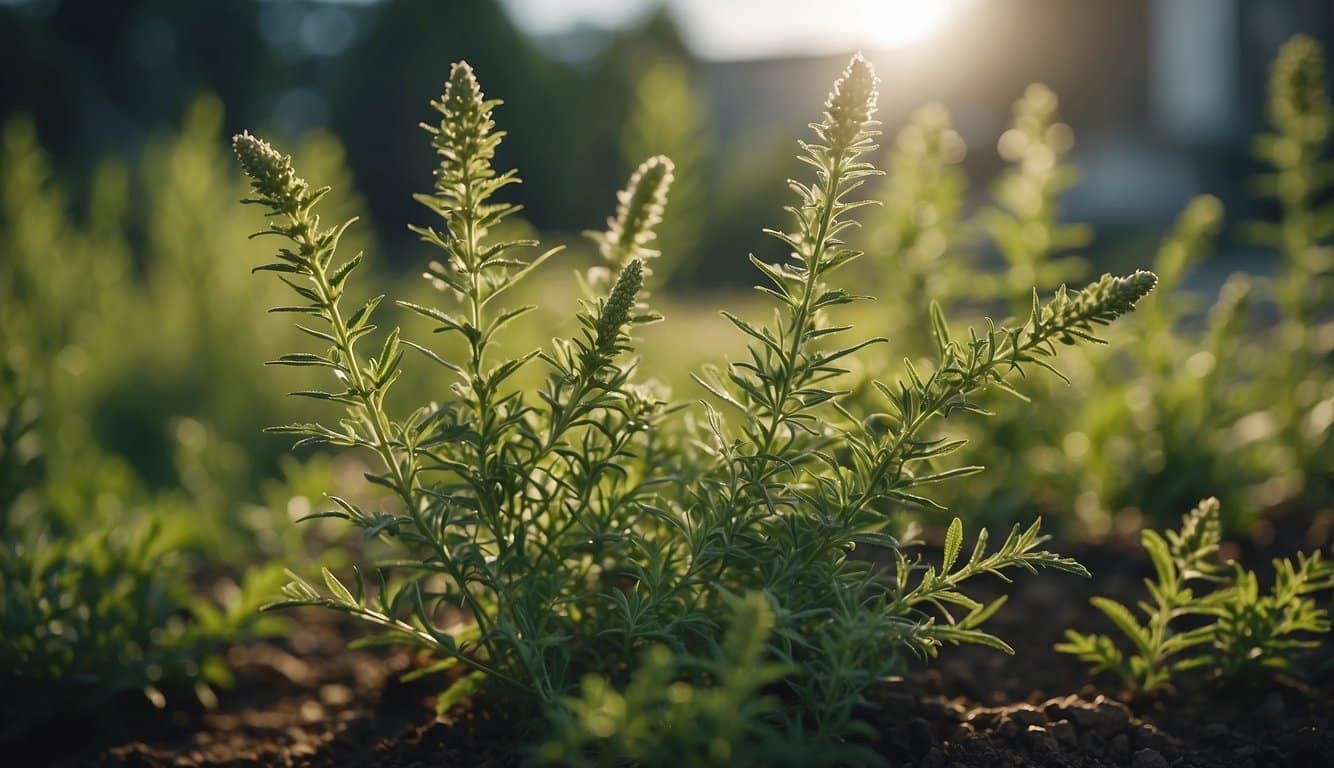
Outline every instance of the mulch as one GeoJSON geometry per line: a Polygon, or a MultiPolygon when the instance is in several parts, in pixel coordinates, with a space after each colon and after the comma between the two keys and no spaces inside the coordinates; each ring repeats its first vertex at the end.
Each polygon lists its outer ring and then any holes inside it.
{"type": "MultiPolygon", "coordinates": [[[[1079,661],[1051,650],[1067,627],[1102,631],[1108,627],[1088,605],[1088,597],[1103,593],[1130,603],[1139,598],[1149,565],[1135,547],[1103,546],[1071,552],[1097,576],[1093,581],[1056,573],[1020,577],[1009,591],[1010,601],[992,621],[992,630],[1016,648],[1013,658],[985,648],[945,648],[936,662],[875,688],[871,697],[878,706],[865,714],[873,729],[872,746],[896,766],[991,768],[1000,766],[1174,768],[1251,768],[1334,765],[1334,655],[1328,642],[1307,661],[1308,677],[1300,684],[1272,683],[1262,689],[1222,690],[1201,679],[1185,680],[1181,689],[1146,700],[1131,700],[1109,679],[1092,680],[1079,661]]],[[[219,707],[204,711],[188,695],[172,698],[166,711],[152,710],[132,696],[102,719],[54,724],[17,744],[0,745],[0,762],[12,766],[184,767],[253,768],[260,766],[420,768],[427,765],[509,766],[518,764],[516,729],[500,715],[465,705],[436,720],[431,704],[440,679],[402,683],[398,677],[417,662],[407,651],[381,648],[349,650],[346,643],[357,632],[323,611],[293,613],[294,629],[281,639],[232,648],[229,659],[237,672],[237,686],[221,694],[219,707]]],[[[1243,561],[1268,573],[1266,553],[1312,549],[1305,529],[1242,550],[1243,561]]],[[[1000,595],[1000,585],[982,585],[982,591],[1000,595]]]]}

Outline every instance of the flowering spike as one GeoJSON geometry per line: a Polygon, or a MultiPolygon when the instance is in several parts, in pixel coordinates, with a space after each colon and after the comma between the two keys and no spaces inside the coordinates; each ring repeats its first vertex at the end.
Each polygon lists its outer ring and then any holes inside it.
{"type": "MultiPolygon", "coordinates": [[[[667,156],[659,155],[645,160],[632,175],[626,187],[617,194],[618,204],[616,216],[608,219],[608,229],[601,233],[591,233],[590,237],[597,243],[601,256],[615,268],[624,267],[631,258],[643,260],[660,256],[659,252],[646,246],[657,237],[654,229],[661,221],[667,199],[667,194],[674,177],[674,164],[667,156]]],[[[646,269],[645,274],[652,273],[646,269]]]]}
{"type": "Polygon", "coordinates": [[[269,143],[245,131],[234,136],[232,141],[233,149],[245,173],[250,177],[252,188],[259,197],[257,201],[280,210],[294,210],[304,202],[308,188],[307,182],[295,174],[290,155],[284,155],[275,150],[269,143]]]}
{"type": "Polygon", "coordinates": [[[630,320],[637,296],[642,287],[644,274],[643,263],[640,259],[636,258],[630,261],[619,275],[608,297],[597,322],[598,346],[604,347],[614,342],[623,326],[630,320]]]}
{"type": "MultiPolygon", "coordinates": [[[[430,104],[442,117],[436,125],[423,123],[422,127],[433,136],[432,143],[440,159],[435,174],[435,194],[418,196],[421,202],[444,218],[448,232],[442,240],[448,243],[456,266],[466,271],[477,270],[479,242],[488,230],[517,209],[514,205],[497,205],[487,202],[499,189],[518,181],[513,171],[497,173],[492,165],[496,151],[506,132],[495,130],[492,112],[502,101],[485,98],[471,67],[464,60],[454,64],[442,96],[430,104]]],[[[416,229],[429,240],[433,240],[428,230],[416,229]]]]}
{"type": "Polygon", "coordinates": [[[1326,71],[1324,58],[1320,45],[1308,35],[1297,35],[1284,44],[1272,66],[1271,72],[1269,113],[1273,123],[1284,132],[1306,143],[1318,143],[1324,140],[1329,132],[1332,115],[1330,99],[1325,85],[1326,71]]]}
{"type": "Polygon", "coordinates": [[[825,120],[816,128],[833,151],[838,152],[854,145],[864,138],[864,133],[871,124],[877,105],[877,87],[879,80],[869,62],[859,53],[854,56],[842,75],[835,83],[826,104],[825,120]]]}
{"type": "Polygon", "coordinates": [[[1103,325],[1133,310],[1138,301],[1151,292],[1157,283],[1157,275],[1145,270],[1139,270],[1133,274],[1123,277],[1106,274],[1099,280],[1073,295],[1065,292],[1058,293],[1057,298],[1042,310],[1040,325],[1044,327],[1054,326],[1079,330],[1088,329],[1092,324],[1103,325]]]}

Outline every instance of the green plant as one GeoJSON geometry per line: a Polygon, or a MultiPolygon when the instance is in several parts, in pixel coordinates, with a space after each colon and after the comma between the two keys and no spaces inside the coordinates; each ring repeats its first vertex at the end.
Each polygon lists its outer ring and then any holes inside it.
{"type": "Polygon", "coordinates": [[[1280,252],[1282,270],[1274,280],[1264,284],[1280,315],[1274,334],[1277,356],[1267,356],[1258,368],[1256,400],[1273,402],[1272,420],[1278,432],[1270,462],[1281,495],[1326,498],[1329,491],[1327,470],[1334,452],[1334,388],[1329,373],[1334,350],[1329,341],[1329,311],[1334,298],[1334,258],[1329,244],[1334,232],[1334,212],[1325,201],[1331,188],[1326,155],[1334,125],[1334,111],[1326,87],[1328,75],[1322,46],[1310,37],[1298,34],[1283,45],[1272,66],[1267,114],[1275,132],[1255,139],[1256,156],[1273,169],[1254,181],[1260,196],[1276,201],[1280,212],[1276,223],[1251,223],[1251,236],[1280,252]],[[1270,400],[1264,395],[1283,391],[1283,395],[1270,400]]]}
{"type": "Polygon", "coordinates": [[[983,605],[962,591],[974,576],[1048,567],[1084,575],[1078,563],[1044,550],[1038,524],[1014,528],[993,553],[983,530],[966,558],[962,522],[951,524],[941,564],[928,565],[891,531],[894,510],[931,505],[921,488],[979,472],[979,466],[923,469],[962,446],[941,432],[945,416],[981,409],[973,398],[985,388],[1010,390],[1005,377],[1017,370],[1048,367],[1057,345],[1096,340],[1095,330],[1129,311],[1156,283],[1151,273],[1103,278],[1079,292],[1062,289],[1044,305],[1034,292],[1027,321],[954,336],[940,308],[932,306],[935,360],[877,388],[884,398],[878,410],[856,413],[844,390],[844,363],[880,338],[838,345],[834,310],[859,298],[830,283],[839,269],[861,256],[840,240],[865,202],[852,196],[877,171],[862,159],[874,148],[876,81],[869,65],[858,56],[836,84],[801,158],[816,171],[812,183],[792,182],[794,229],[771,233],[793,250],[784,265],[752,260],[768,283],[761,289],[777,309],[766,327],[725,315],[751,341],[747,359],[697,377],[713,398],[698,426],[634,379],[631,328],[657,318],[642,306],[645,262],[672,169],[665,159],[651,159],[634,175],[606,232],[596,237],[613,277],[587,281],[596,295],[579,309],[580,332],[543,350],[509,351],[503,331],[533,307],[505,307],[502,298],[553,251],[522,258],[536,243],[499,241],[490,234],[517,209],[496,196],[518,178],[491,165],[502,135],[468,65],[455,64],[429,131],[440,160],[434,193],[417,197],[442,223],[416,230],[448,256],[426,275],[447,297],[444,308],[404,304],[462,343],[446,355],[388,332],[372,356],[361,353],[379,297],[353,301],[347,291],[361,255],[340,261],[335,250],[349,222],[325,228],[314,208],[327,191],[298,178],[290,159],[247,132],[234,138],[235,151],[272,223],[264,233],[284,240],[276,261],[259,269],[278,273],[300,300],[277,310],[296,314],[321,351],[286,354],[276,364],[328,369],[338,387],[297,394],[341,405],[346,415],[337,425],[295,424],[277,429],[309,442],[360,448],[381,463],[366,479],[393,492],[397,508],[372,508],[335,497],[324,517],[342,518],[386,543],[392,558],[353,569],[350,583],[325,570],[324,589],[295,578],[279,606],[322,605],[364,619],[383,631],[375,641],[413,643],[442,658],[423,675],[459,666],[464,673],[439,698],[442,709],[478,690],[548,712],[547,721],[592,730],[558,736],[557,743],[637,755],[647,748],[636,736],[609,743],[602,709],[619,700],[636,719],[671,705],[649,694],[667,679],[701,690],[699,717],[759,686],[758,678],[718,676],[715,661],[756,643],[750,631],[726,637],[739,595],[761,595],[774,619],[758,657],[786,671],[772,686],[779,706],[757,719],[772,743],[800,740],[826,761],[872,758],[852,743],[865,690],[915,656],[930,658],[944,644],[975,643],[1009,649],[981,626],[1004,600],[983,605]],[[449,399],[396,416],[390,397],[405,347],[419,351],[454,379],[449,399]],[[534,398],[512,382],[534,360],[546,364],[547,381],[534,398]],[[719,408],[735,409],[736,426],[729,425],[719,408]]]}
{"type": "Polygon", "coordinates": [[[1160,277],[1161,300],[1146,302],[1124,331],[1155,342],[1128,346],[1119,358],[1110,356],[1089,361],[1101,386],[1070,408],[1076,411],[1080,469],[1067,462],[1058,471],[1082,474],[1070,493],[1081,497],[1082,512],[1091,525],[1110,525],[1111,515],[1130,508],[1143,510],[1150,526],[1167,524],[1166,510],[1189,506],[1211,489],[1218,489],[1225,510],[1233,507],[1223,526],[1229,530],[1244,530],[1248,521],[1239,516],[1242,509],[1253,508],[1246,492],[1266,478],[1254,442],[1236,439],[1233,425],[1255,406],[1245,389],[1248,373],[1236,350],[1246,346],[1246,319],[1251,300],[1250,280],[1242,276],[1231,277],[1212,306],[1203,311],[1197,298],[1180,287],[1187,274],[1205,259],[1223,222],[1222,205],[1215,197],[1205,195],[1190,200],[1159,248],[1152,269],[1160,277]]]}
{"type": "Polygon", "coordinates": [[[660,248],[671,257],[660,270],[656,282],[663,282],[678,270],[689,270],[697,264],[701,224],[707,209],[707,191],[701,177],[710,161],[706,132],[707,104],[692,88],[686,66],[674,57],[664,55],[649,61],[634,84],[632,110],[622,131],[621,149],[624,162],[630,167],[645,157],[666,156],[673,160],[677,178],[673,192],[673,204],[661,223],[655,227],[660,248]]]}
{"type": "Polygon", "coordinates": [[[1327,467],[1333,455],[1330,424],[1334,422],[1334,391],[1330,387],[1329,305],[1329,248],[1321,246],[1334,230],[1334,220],[1321,205],[1328,186],[1321,167],[1334,117],[1325,88],[1326,72],[1319,45],[1300,35],[1284,45],[1275,62],[1269,88],[1269,117],[1276,133],[1257,137],[1257,155],[1275,170],[1257,179],[1257,192],[1278,202],[1276,221],[1248,224],[1251,237],[1278,250],[1281,257],[1275,278],[1233,275],[1204,314],[1181,284],[1205,259],[1222,222],[1221,204],[1209,195],[1192,199],[1163,243],[1153,267],[1164,283],[1158,297],[1124,330],[1155,342],[1128,347],[1126,367],[1096,362],[1101,392],[1083,402],[1080,435],[1086,447],[1082,506],[1101,519],[1125,510],[1143,510],[1151,522],[1164,525],[1169,514],[1208,492],[1222,496],[1226,531],[1246,531],[1255,517],[1242,514],[1299,499],[1316,506],[1328,498],[1327,467]],[[1279,319],[1271,328],[1249,324],[1249,306],[1272,301],[1279,319]]]}
{"type": "Polygon", "coordinates": [[[216,273],[204,246],[238,237],[224,234],[238,220],[231,179],[217,179],[221,114],[216,100],[203,98],[190,110],[180,135],[152,142],[137,176],[116,158],[102,161],[77,197],[57,181],[30,121],[20,117],[6,123],[0,142],[0,394],[0,661],[9,698],[0,708],[0,738],[15,737],[45,720],[87,714],[107,721],[124,695],[143,691],[153,703],[192,692],[206,704],[231,677],[220,652],[230,643],[270,632],[284,623],[256,614],[259,598],[275,589],[281,570],[252,563],[257,553],[289,557],[298,549],[270,514],[254,527],[239,521],[258,471],[241,450],[217,439],[217,423],[232,415],[242,428],[249,411],[263,412],[226,361],[243,329],[235,324],[216,334],[202,329],[243,304],[236,275],[216,273]],[[126,203],[139,185],[148,214],[142,222],[126,203]],[[149,396],[166,381],[175,381],[171,398],[149,396]],[[137,252],[130,247],[140,223],[148,228],[137,252]],[[170,482],[151,470],[156,464],[172,467],[170,482]],[[280,540],[263,547],[253,543],[257,534],[280,540]],[[185,415],[163,401],[188,402],[185,415]],[[226,408],[203,406],[232,398],[226,408]]]}
{"type": "MultiPolygon", "coordinates": [[[[537,406],[502,387],[537,351],[491,364],[486,355],[497,332],[533,306],[501,310],[492,303],[552,252],[525,263],[508,255],[531,242],[487,242],[487,232],[517,208],[488,200],[516,176],[492,170],[491,159],[503,134],[493,131],[490,114],[497,102],[484,100],[469,67],[460,63],[436,107],[443,119],[429,128],[441,160],[434,194],[418,198],[445,221],[442,230],[421,228],[422,236],[450,254],[450,264],[434,264],[428,277],[464,307],[461,315],[409,304],[466,342],[466,360],[457,364],[409,342],[459,379],[451,404],[423,409],[396,423],[385,410],[385,396],[397,373],[402,352],[397,331],[390,333],[378,357],[363,361],[355,344],[375,327],[369,323],[378,297],[345,316],[341,303],[347,278],[361,257],[334,264],[334,248],[343,227],[323,231],[311,209],[323,194],[294,175],[289,161],[247,134],[237,137],[236,150],[261,202],[282,218],[271,230],[295,242],[269,270],[304,278],[311,287],[290,283],[307,305],[282,308],[324,320],[330,330],[302,329],[333,346],[327,355],[297,353],[278,359],[279,364],[331,367],[346,390],[302,394],[345,404],[351,417],[336,430],[311,424],[290,427],[308,440],[368,448],[381,458],[385,470],[368,478],[389,488],[404,504],[399,515],[374,515],[336,497],[340,515],[366,528],[369,534],[394,538],[421,559],[398,564],[407,577],[391,586],[381,568],[379,604],[368,604],[362,584],[351,592],[326,573],[333,597],[322,598],[300,581],[292,586],[294,601],[324,603],[353,613],[487,675],[552,703],[567,691],[572,671],[567,627],[573,615],[590,624],[617,622],[611,576],[595,578],[628,545],[648,545],[611,532],[634,529],[648,490],[620,467],[637,435],[655,421],[659,404],[628,385],[629,372],[612,363],[625,349],[627,323],[641,319],[634,306],[643,278],[643,261],[630,257],[606,297],[585,308],[580,317],[585,332],[542,357],[554,370],[537,406]],[[435,629],[435,611],[444,604],[471,614],[471,628],[456,634],[435,629]],[[605,590],[582,596],[578,587],[592,577],[605,590]],[[413,622],[396,616],[405,606],[413,612],[413,622]]],[[[643,226],[657,215],[624,207],[603,242],[627,257],[644,245],[643,226]]],[[[655,195],[627,192],[624,201],[653,205],[655,195]]],[[[667,178],[660,173],[640,175],[641,181],[667,178]]]]}
{"type": "MultiPolygon", "coordinates": [[[[929,338],[914,346],[912,329],[927,317],[933,300],[953,314],[976,319],[979,308],[1009,307],[1016,319],[1024,318],[1033,288],[1047,289],[1084,274],[1085,262],[1064,252],[1088,243],[1091,233],[1085,225],[1063,223],[1059,197],[1076,181],[1076,171],[1066,158],[1073,142],[1071,128],[1058,120],[1056,96],[1044,86],[1032,85],[1014,105],[1014,119],[996,145],[1007,166],[993,185],[993,202],[972,215],[965,209],[969,181],[959,165],[966,150],[945,109],[935,104],[920,109],[896,138],[883,191],[884,210],[865,241],[872,250],[883,250],[890,260],[876,259],[870,267],[880,297],[888,300],[878,313],[888,320],[887,334],[896,341],[895,353],[919,362],[935,352],[929,338]],[[987,252],[994,247],[1001,257],[999,269],[987,252]]],[[[1031,409],[1000,410],[996,419],[960,427],[961,436],[992,446],[987,477],[941,490],[942,503],[968,511],[969,519],[979,524],[1007,524],[1031,517],[1034,511],[1061,512],[1073,493],[1065,493],[1080,474],[1059,460],[1062,439],[1076,426],[1069,416],[1072,404],[1031,409]]],[[[1066,354],[1058,366],[1076,376],[1076,386],[1066,387],[1055,381],[1029,381],[1025,392],[1040,403],[1079,402],[1098,393],[1100,381],[1081,376],[1082,355],[1066,354]]],[[[869,381],[893,364],[872,359],[857,397],[865,401],[876,397],[869,381]]]]}
{"type": "MultiPolygon", "coordinates": [[[[89,447],[79,452],[81,483],[55,485],[49,465],[69,462],[69,457],[48,455],[62,444],[46,445],[41,379],[31,371],[26,339],[10,337],[8,324],[0,332],[7,359],[0,361],[0,471],[0,670],[0,682],[9,694],[0,706],[0,739],[19,737],[35,725],[54,718],[103,712],[119,695],[140,690],[159,708],[168,694],[191,688],[205,705],[216,701],[213,687],[230,684],[230,672],[220,653],[229,642],[275,629],[275,623],[257,616],[258,597],[275,588],[279,572],[270,567],[248,571],[240,588],[198,594],[190,582],[199,565],[186,549],[191,533],[187,512],[168,497],[145,498],[134,486],[121,464],[89,447]]],[[[26,320],[21,305],[8,305],[12,317],[26,320]]]]}
{"type": "Polygon", "coordinates": [[[192,591],[190,559],[181,556],[178,543],[165,534],[161,520],[148,519],[128,527],[112,528],[76,536],[8,536],[0,544],[0,658],[5,671],[0,678],[10,695],[1,709],[5,724],[0,737],[14,737],[46,719],[101,712],[120,694],[141,691],[157,708],[165,705],[167,693],[189,691],[208,707],[216,703],[215,687],[230,685],[232,677],[221,651],[239,639],[275,631],[274,622],[256,617],[262,596],[277,586],[278,570],[256,571],[224,601],[192,591]]]}
{"type": "MultiPolygon", "coordinates": [[[[1331,216],[1325,167],[1330,128],[1334,126],[1322,53],[1314,41],[1299,36],[1285,45],[1274,65],[1268,112],[1275,131],[1257,139],[1257,154],[1274,171],[1257,178],[1256,191],[1274,202],[1273,221],[1249,224],[1251,236],[1278,252],[1276,275],[1231,275],[1215,299],[1197,294],[1224,221],[1221,203],[1208,194],[1189,200],[1159,247],[1152,269],[1162,279],[1155,299],[1111,338],[1153,341],[1067,351],[1056,363],[1069,376],[1072,387],[1032,382],[1025,390],[1042,408],[1007,411],[961,434],[993,447],[987,477],[943,490],[939,499],[979,524],[1009,522],[1039,511],[1093,540],[1147,525],[1168,526],[1182,508],[1209,494],[1222,498],[1225,531],[1245,533],[1269,510],[1291,502],[1317,509],[1330,499],[1329,467],[1334,451],[1334,349],[1329,321],[1331,216]]],[[[938,292],[951,315],[973,310],[967,298],[1018,303],[1031,283],[1049,284],[1081,269],[1079,260],[1054,257],[1088,239],[1087,229],[1061,223],[1059,197],[1075,176],[1064,154],[1070,144],[1069,128],[1055,121],[1056,98],[1043,88],[1032,88],[1016,106],[1015,122],[998,144],[1010,164],[995,185],[996,203],[960,225],[947,215],[940,231],[922,229],[923,242],[950,243],[966,267],[918,259],[909,223],[934,220],[961,196],[957,175],[922,172],[940,167],[940,152],[929,149],[948,134],[948,123],[938,120],[932,133],[916,122],[903,132],[886,185],[882,234],[865,240],[873,246],[889,242],[922,272],[906,276],[888,269],[871,279],[908,288],[915,295],[938,292]],[[974,221],[1005,258],[999,273],[964,235],[974,221]],[[910,237],[885,241],[883,231],[905,231],[910,237]]],[[[902,310],[883,313],[895,323],[886,334],[900,340],[902,321],[902,310]]],[[[866,380],[883,370],[872,360],[866,380]]],[[[868,383],[857,396],[864,402],[872,392],[868,383]]],[[[904,350],[915,362],[922,352],[908,347],[904,350]]]]}
{"type": "Polygon", "coordinates": [[[780,709],[778,700],[764,688],[782,679],[786,669],[765,659],[766,642],[775,622],[768,600],[759,593],[752,593],[736,602],[730,624],[715,658],[691,661],[692,670],[679,670],[680,659],[663,646],[650,647],[630,683],[620,692],[608,679],[592,674],[582,682],[578,696],[566,698],[565,708],[551,712],[552,731],[534,753],[537,763],[566,766],[652,765],[662,763],[666,754],[674,764],[687,766],[796,764],[807,755],[800,745],[778,743],[765,719],[780,709]],[[698,686],[686,680],[702,678],[708,682],[698,686]]]}
{"type": "Polygon", "coordinates": [[[1058,119],[1058,96],[1042,84],[1032,84],[1015,104],[1013,123],[1001,136],[997,145],[999,155],[1011,165],[995,183],[995,205],[980,214],[980,225],[1003,255],[1007,269],[994,294],[1010,302],[1015,316],[1023,316],[1028,293],[1034,285],[1044,289],[1081,276],[1086,268],[1082,260],[1071,258],[1054,259],[1064,251],[1088,245],[1092,234],[1087,225],[1060,223],[1059,196],[1077,182],[1077,170],[1065,160],[1073,145],[1073,131],[1058,119]]]}
{"type": "Polygon", "coordinates": [[[967,147],[952,126],[948,110],[936,103],[914,111],[910,122],[896,136],[888,157],[887,173],[881,194],[882,212],[872,226],[869,250],[893,259],[894,270],[882,270],[876,279],[883,284],[878,293],[892,328],[908,328],[927,315],[929,301],[934,300],[947,307],[963,293],[972,270],[959,257],[965,230],[962,221],[968,181],[961,167],[967,147]]]}
{"type": "Polygon", "coordinates": [[[1261,593],[1256,574],[1233,562],[1230,570],[1215,562],[1221,539],[1218,500],[1205,499],[1182,519],[1181,529],[1161,535],[1147,528],[1142,534],[1143,545],[1154,567],[1155,578],[1145,580],[1151,601],[1138,603],[1146,619],[1142,625],[1129,608],[1106,597],[1094,597],[1092,602],[1130,642],[1130,653],[1125,653],[1111,637],[1067,630],[1067,642],[1055,646],[1058,651],[1072,654],[1093,665],[1094,672],[1113,672],[1138,695],[1169,687],[1178,672],[1201,668],[1226,681],[1246,680],[1259,673],[1292,670],[1295,652],[1320,644],[1307,636],[1327,633],[1331,627],[1326,610],[1318,608],[1312,594],[1334,588],[1334,563],[1322,559],[1320,552],[1294,560],[1274,560],[1276,582],[1268,594],[1261,593]]]}

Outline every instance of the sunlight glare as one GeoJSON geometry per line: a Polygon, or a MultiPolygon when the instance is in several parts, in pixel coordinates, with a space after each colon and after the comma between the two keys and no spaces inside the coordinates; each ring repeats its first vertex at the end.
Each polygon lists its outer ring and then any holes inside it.
{"type": "Polygon", "coordinates": [[[953,16],[957,14],[965,3],[961,0],[858,0],[855,15],[859,34],[864,37],[866,45],[878,48],[897,48],[923,41],[937,31],[953,16]]]}

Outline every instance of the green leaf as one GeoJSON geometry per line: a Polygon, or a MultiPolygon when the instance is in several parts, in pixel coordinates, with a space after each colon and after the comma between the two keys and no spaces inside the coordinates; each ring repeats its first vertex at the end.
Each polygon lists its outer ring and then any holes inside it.
{"type": "Polygon", "coordinates": [[[941,573],[949,573],[961,549],[963,541],[963,525],[961,519],[954,517],[945,534],[943,559],[941,573]]]}
{"type": "Polygon", "coordinates": [[[455,681],[438,697],[436,704],[436,716],[443,716],[454,706],[469,698],[479,690],[486,677],[485,673],[480,670],[474,670],[455,681]]]}
{"type": "Polygon", "coordinates": [[[933,299],[929,306],[930,318],[932,325],[934,338],[939,352],[943,354],[952,341],[947,321],[939,303],[933,299]]]}
{"type": "Polygon", "coordinates": [[[334,596],[346,604],[355,605],[357,601],[352,594],[332,573],[328,568],[322,568],[321,572],[327,587],[334,596]]]}
{"type": "Polygon", "coordinates": [[[1098,596],[1091,599],[1091,604],[1105,614],[1127,638],[1131,640],[1141,655],[1147,658],[1154,658],[1155,650],[1150,643],[1148,631],[1140,625],[1128,608],[1121,604],[1108,598],[1098,596]]]}

